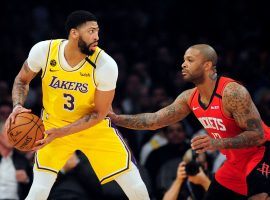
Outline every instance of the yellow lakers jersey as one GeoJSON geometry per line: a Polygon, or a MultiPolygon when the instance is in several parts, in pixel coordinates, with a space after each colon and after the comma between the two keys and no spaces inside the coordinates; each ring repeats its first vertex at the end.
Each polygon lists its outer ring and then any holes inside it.
{"type": "Polygon", "coordinates": [[[47,59],[47,63],[44,71],[43,69],[42,78],[43,104],[46,114],[55,120],[67,121],[68,122],[73,122],[79,119],[85,115],[91,112],[94,106],[94,96],[96,88],[94,77],[95,64],[99,55],[102,50],[97,47],[93,55],[89,56],[86,60],[81,62],[81,65],[72,71],[68,71],[61,66],[61,61],[59,57],[59,53],[60,45],[65,40],[51,40],[50,46],[47,59]]]}

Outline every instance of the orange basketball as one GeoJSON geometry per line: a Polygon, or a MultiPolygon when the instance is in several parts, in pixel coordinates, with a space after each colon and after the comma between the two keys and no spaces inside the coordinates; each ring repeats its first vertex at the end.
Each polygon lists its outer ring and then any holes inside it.
{"type": "Polygon", "coordinates": [[[15,122],[11,124],[10,128],[7,133],[10,144],[14,146],[17,149],[21,151],[29,151],[35,146],[35,142],[38,140],[42,139],[44,136],[44,126],[41,119],[37,116],[31,113],[21,113],[16,116],[15,121],[15,122]]]}

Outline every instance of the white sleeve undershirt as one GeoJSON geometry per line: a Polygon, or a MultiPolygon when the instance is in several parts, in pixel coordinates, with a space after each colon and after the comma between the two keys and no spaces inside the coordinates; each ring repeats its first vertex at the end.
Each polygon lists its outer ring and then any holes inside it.
{"type": "Polygon", "coordinates": [[[95,76],[95,80],[97,84],[97,89],[103,91],[108,91],[112,90],[116,88],[116,84],[118,76],[118,68],[116,63],[113,58],[106,53],[107,52],[102,51],[99,56],[96,65],[95,76]]]}
{"type": "MultiPolygon", "coordinates": [[[[113,58],[106,53],[107,52],[102,51],[99,56],[96,63],[95,76],[95,81],[97,85],[97,89],[103,91],[109,91],[115,89],[118,75],[118,68],[116,63],[113,58]]],[[[42,69],[44,69],[46,64],[48,53],[50,42],[50,40],[45,40],[47,41],[42,41],[34,45],[30,51],[29,54],[27,61],[29,67],[32,71],[37,73],[38,72],[42,69]]],[[[64,56],[64,48],[68,41],[65,41],[61,44],[60,49],[60,56],[62,67],[68,70],[70,70],[75,69],[68,65],[68,64],[64,56]]]]}
{"type": "Polygon", "coordinates": [[[31,49],[28,56],[27,61],[29,67],[32,71],[37,73],[38,72],[42,69],[44,69],[46,64],[48,53],[50,42],[50,40],[45,40],[47,41],[42,41],[34,45],[31,49]]]}

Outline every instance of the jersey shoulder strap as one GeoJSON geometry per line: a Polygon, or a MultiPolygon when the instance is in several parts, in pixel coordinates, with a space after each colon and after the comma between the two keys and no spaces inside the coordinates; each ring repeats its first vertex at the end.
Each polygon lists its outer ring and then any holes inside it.
{"type": "Polygon", "coordinates": [[[96,63],[98,58],[100,54],[103,50],[98,47],[97,46],[93,54],[85,58],[87,62],[95,68],[96,68],[96,63]]]}
{"type": "Polygon", "coordinates": [[[198,91],[197,87],[195,87],[193,92],[191,94],[189,98],[188,103],[188,104],[191,109],[194,99],[198,99],[198,91]]]}
{"type": "Polygon", "coordinates": [[[224,89],[228,83],[233,82],[238,82],[233,79],[227,77],[221,76],[219,79],[218,85],[216,91],[215,90],[215,95],[220,98],[222,98],[222,94],[224,89]]]}

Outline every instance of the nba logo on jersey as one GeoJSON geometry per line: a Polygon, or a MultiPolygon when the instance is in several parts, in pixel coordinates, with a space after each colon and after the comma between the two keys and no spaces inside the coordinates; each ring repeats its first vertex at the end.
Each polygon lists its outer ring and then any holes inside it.
{"type": "Polygon", "coordinates": [[[53,67],[56,66],[57,63],[55,59],[53,59],[50,61],[50,65],[53,67]]]}
{"type": "Polygon", "coordinates": [[[219,106],[211,106],[212,111],[213,110],[215,110],[219,109],[219,106]]]}

